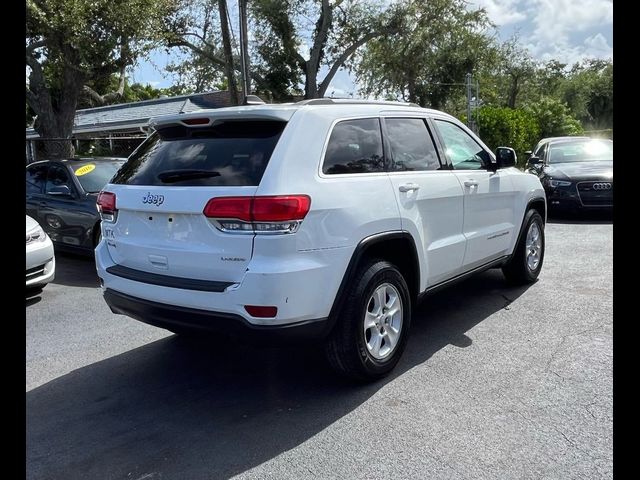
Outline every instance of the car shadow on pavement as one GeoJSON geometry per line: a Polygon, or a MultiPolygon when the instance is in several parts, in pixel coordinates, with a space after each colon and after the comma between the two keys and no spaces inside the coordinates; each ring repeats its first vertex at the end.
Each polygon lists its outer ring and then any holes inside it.
{"type": "Polygon", "coordinates": [[[403,357],[391,376],[376,383],[367,385],[352,384],[337,377],[327,367],[317,347],[278,348],[260,347],[208,340],[190,340],[172,336],[76,370],[30,391],[26,394],[27,430],[27,478],[65,479],[86,478],[227,478],[246,471],[296,447],[358,407],[387,384],[449,345],[465,348],[472,344],[467,332],[495,312],[505,308],[525,291],[526,287],[508,288],[500,272],[494,269],[426,299],[414,314],[411,335],[403,357]]]}
{"type": "Polygon", "coordinates": [[[26,307],[36,304],[42,300],[41,295],[42,297],[43,288],[37,287],[39,288],[26,288],[26,307]]]}
{"type": "Polygon", "coordinates": [[[56,259],[56,269],[55,278],[52,283],[62,285],[76,287],[99,287],[99,281],[96,270],[95,261],[93,256],[83,256],[70,253],[56,251],[55,255],[56,259]]]}
{"type": "Polygon", "coordinates": [[[586,225],[605,224],[613,224],[613,214],[610,212],[578,212],[573,214],[563,213],[548,214],[547,222],[553,224],[582,224],[586,225]]]}

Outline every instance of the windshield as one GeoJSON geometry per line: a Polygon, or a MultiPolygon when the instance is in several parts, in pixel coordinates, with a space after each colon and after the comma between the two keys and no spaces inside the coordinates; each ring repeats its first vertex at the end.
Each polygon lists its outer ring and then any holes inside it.
{"type": "Polygon", "coordinates": [[[244,120],[240,121],[225,121],[206,128],[191,128],[183,126],[169,126],[160,129],[136,150],[113,180],[114,184],[180,186],[258,186],[274,149],[286,124],[280,121],[267,121],[244,120]]]}
{"type": "Polygon", "coordinates": [[[124,162],[103,162],[92,162],[80,163],[71,165],[73,171],[85,192],[92,193],[98,193],[111,179],[115,175],[119,168],[124,162]]]}
{"type": "Polygon", "coordinates": [[[613,161],[613,142],[610,140],[590,140],[586,139],[581,141],[571,141],[551,144],[549,152],[549,163],[583,162],[588,161],[613,161]]]}

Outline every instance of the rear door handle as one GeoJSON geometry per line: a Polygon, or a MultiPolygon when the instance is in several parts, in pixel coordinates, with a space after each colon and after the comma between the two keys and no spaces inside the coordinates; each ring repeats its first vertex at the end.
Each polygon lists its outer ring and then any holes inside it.
{"type": "Polygon", "coordinates": [[[478,182],[472,179],[471,179],[464,181],[464,186],[467,187],[476,187],[478,186],[478,182]]]}
{"type": "Polygon", "coordinates": [[[410,183],[406,184],[404,184],[399,186],[399,191],[402,192],[407,192],[416,190],[417,191],[420,187],[418,184],[410,183]]]}

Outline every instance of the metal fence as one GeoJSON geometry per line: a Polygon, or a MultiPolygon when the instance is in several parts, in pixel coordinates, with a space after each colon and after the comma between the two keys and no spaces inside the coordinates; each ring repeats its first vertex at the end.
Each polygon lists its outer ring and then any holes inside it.
{"type": "Polygon", "coordinates": [[[114,136],[108,137],[75,138],[70,140],[57,138],[40,138],[26,139],[26,164],[46,159],[52,156],[73,157],[128,157],[147,136],[142,134],[140,135],[114,136]]]}

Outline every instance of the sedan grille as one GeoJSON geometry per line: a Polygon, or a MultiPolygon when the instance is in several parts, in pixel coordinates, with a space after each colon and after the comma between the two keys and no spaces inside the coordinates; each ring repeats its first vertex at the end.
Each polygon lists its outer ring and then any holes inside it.
{"type": "Polygon", "coordinates": [[[613,182],[598,182],[590,181],[588,182],[581,182],[577,184],[578,194],[583,205],[586,206],[613,206],[613,182]]]}

